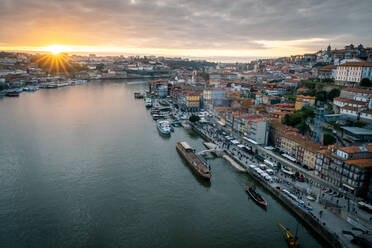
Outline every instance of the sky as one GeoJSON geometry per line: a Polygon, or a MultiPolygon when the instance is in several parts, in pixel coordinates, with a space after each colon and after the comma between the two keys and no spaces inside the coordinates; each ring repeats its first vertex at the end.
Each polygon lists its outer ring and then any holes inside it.
{"type": "Polygon", "coordinates": [[[372,46],[372,0],[0,0],[0,50],[23,50],[40,51],[51,45],[64,45],[69,52],[79,52],[115,54],[137,54],[223,58],[258,57],[273,57],[294,55],[324,49],[329,45],[339,48],[351,43],[372,46]]]}

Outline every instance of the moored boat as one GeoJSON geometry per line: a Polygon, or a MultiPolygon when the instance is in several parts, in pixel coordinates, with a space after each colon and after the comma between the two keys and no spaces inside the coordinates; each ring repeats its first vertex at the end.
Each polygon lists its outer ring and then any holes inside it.
{"type": "Polygon", "coordinates": [[[136,99],[140,99],[144,98],[144,94],[140,92],[136,92],[135,91],[134,96],[136,99]]]}
{"type": "Polygon", "coordinates": [[[267,207],[267,203],[261,195],[257,192],[256,193],[255,187],[250,187],[247,183],[246,187],[246,191],[253,200],[261,206],[263,207],[267,207]]]}
{"type": "Polygon", "coordinates": [[[145,106],[148,108],[152,107],[152,99],[147,97],[145,100],[145,106]]]}
{"type": "Polygon", "coordinates": [[[195,174],[203,179],[210,180],[211,177],[210,168],[206,162],[201,158],[197,155],[195,154],[195,150],[191,148],[191,146],[186,142],[177,142],[176,144],[176,148],[177,150],[180,154],[186,161],[188,165],[192,170],[195,174]]]}
{"type": "Polygon", "coordinates": [[[279,224],[281,227],[285,232],[284,239],[285,239],[287,243],[289,248],[296,248],[300,247],[300,245],[298,241],[297,235],[298,234],[294,235],[287,229],[283,226],[284,225],[279,224]]]}
{"type": "Polygon", "coordinates": [[[37,86],[27,86],[23,88],[24,91],[31,92],[39,90],[39,87],[37,86]]]}
{"type": "Polygon", "coordinates": [[[166,117],[166,116],[159,114],[153,114],[153,120],[158,120],[167,118],[166,117]]]}
{"type": "Polygon", "coordinates": [[[22,89],[17,88],[15,89],[10,89],[5,91],[5,96],[12,97],[18,97],[22,91],[22,89]]]}
{"type": "Polygon", "coordinates": [[[160,133],[166,135],[170,135],[171,131],[170,125],[168,121],[164,120],[158,120],[157,123],[157,127],[160,133]]]}

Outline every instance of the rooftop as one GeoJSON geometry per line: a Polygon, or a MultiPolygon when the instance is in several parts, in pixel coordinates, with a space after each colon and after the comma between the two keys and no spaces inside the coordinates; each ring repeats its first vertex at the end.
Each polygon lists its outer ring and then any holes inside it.
{"type": "Polygon", "coordinates": [[[370,129],[356,127],[352,127],[342,126],[341,128],[351,133],[358,135],[372,135],[372,130],[370,129]]]}
{"type": "Polygon", "coordinates": [[[372,63],[367,62],[363,61],[361,62],[349,62],[339,65],[341,67],[372,67],[372,63]]]}
{"type": "Polygon", "coordinates": [[[351,88],[350,87],[342,89],[342,91],[346,91],[351,92],[359,93],[372,94],[372,90],[367,89],[355,88],[351,88]]]}
{"type": "Polygon", "coordinates": [[[367,102],[359,101],[351,99],[350,99],[339,97],[335,98],[334,97],[334,101],[337,101],[349,103],[358,105],[362,105],[363,106],[368,104],[367,102]]]}
{"type": "Polygon", "coordinates": [[[350,164],[356,166],[360,168],[372,168],[372,158],[368,158],[370,159],[362,159],[352,160],[348,160],[344,161],[345,163],[350,164]]]}

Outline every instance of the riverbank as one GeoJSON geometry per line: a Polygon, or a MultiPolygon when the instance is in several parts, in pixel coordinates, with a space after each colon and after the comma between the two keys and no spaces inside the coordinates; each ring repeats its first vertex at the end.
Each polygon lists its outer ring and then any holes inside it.
{"type": "MultiPolygon", "coordinates": [[[[332,213],[326,210],[319,204],[311,203],[313,209],[309,210],[306,210],[298,205],[302,200],[295,201],[282,192],[286,187],[282,184],[275,182],[270,183],[263,179],[260,175],[249,169],[248,162],[252,163],[253,156],[247,159],[247,154],[242,155],[243,152],[239,151],[238,154],[235,152],[230,150],[230,145],[225,148],[225,152],[233,159],[243,167],[244,167],[251,177],[260,184],[278,200],[302,221],[326,244],[331,247],[355,247],[351,244],[348,244],[350,240],[341,237],[342,233],[342,228],[352,228],[349,224],[344,222],[332,213]],[[316,211],[326,212],[328,214],[322,214],[322,220],[315,215],[316,211]],[[327,225],[327,222],[332,223],[336,225],[327,225]]],[[[216,143],[220,142],[220,139],[215,139],[202,129],[196,125],[192,125],[193,130],[206,140],[216,143]]],[[[290,188],[285,190],[291,190],[290,188]]]]}

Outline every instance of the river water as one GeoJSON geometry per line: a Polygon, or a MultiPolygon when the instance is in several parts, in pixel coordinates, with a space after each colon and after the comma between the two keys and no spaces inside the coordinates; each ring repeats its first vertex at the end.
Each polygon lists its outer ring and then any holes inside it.
{"type": "MultiPolygon", "coordinates": [[[[176,152],[175,142],[186,141],[199,151],[203,149],[202,139],[192,132],[177,127],[169,139],[159,134],[149,112],[144,105],[144,101],[134,99],[133,93],[146,87],[143,81],[96,81],[80,86],[43,90],[32,93],[22,93],[19,98],[0,98],[0,247],[194,247],[287,247],[278,223],[282,223],[294,232],[297,225],[297,219],[258,185],[269,206],[266,211],[258,206],[249,198],[244,189],[246,183],[255,183],[248,176],[237,172],[223,159],[209,160],[212,170],[212,179],[210,185],[199,181],[176,152]]],[[[319,243],[306,228],[298,223],[298,235],[304,247],[321,247],[319,243]]]]}

